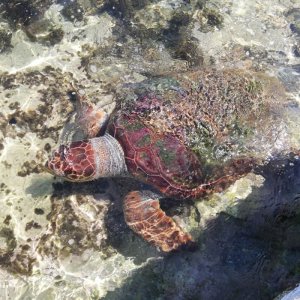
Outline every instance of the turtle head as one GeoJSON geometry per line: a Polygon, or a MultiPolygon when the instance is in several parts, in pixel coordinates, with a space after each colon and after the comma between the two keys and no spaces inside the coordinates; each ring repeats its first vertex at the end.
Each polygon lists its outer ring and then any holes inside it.
{"type": "Polygon", "coordinates": [[[58,149],[54,151],[50,159],[46,162],[45,169],[52,174],[56,176],[62,177],[70,181],[88,181],[104,177],[111,177],[123,175],[127,172],[123,150],[117,140],[108,134],[103,135],[103,136],[81,141],[72,142],[68,145],[61,145],[58,149]]]}

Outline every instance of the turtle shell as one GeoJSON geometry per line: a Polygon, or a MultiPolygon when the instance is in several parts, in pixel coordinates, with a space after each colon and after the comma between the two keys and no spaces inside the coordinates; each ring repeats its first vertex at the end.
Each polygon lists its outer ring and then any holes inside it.
{"type": "Polygon", "coordinates": [[[141,119],[134,114],[129,115],[120,113],[114,116],[109,128],[110,132],[120,143],[124,151],[126,164],[129,172],[136,178],[155,187],[167,196],[180,196],[185,190],[189,190],[197,187],[204,180],[201,168],[201,164],[196,154],[190,150],[175,136],[171,134],[154,132],[151,128],[146,126],[141,119]]]}
{"type": "Polygon", "coordinates": [[[248,162],[263,161],[271,152],[282,133],[282,102],[284,93],[279,83],[272,78],[266,78],[259,74],[233,71],[205,71],[193,72],[177,75],[177,85],[158,92],[146,92],[143,96],[139,95],[135,101],[128,102],[112,115],[109,127],[110,132],[119,142],[123,148],[129,172],[137,178],[154,186],[168,196],[187,196],[189,191],[199,187],[198,196],[207,192],[215,182],[219,180],[231,182],[250,170],[248,162]],[[232,174],[228,175],[229,170],[232,174]]]}

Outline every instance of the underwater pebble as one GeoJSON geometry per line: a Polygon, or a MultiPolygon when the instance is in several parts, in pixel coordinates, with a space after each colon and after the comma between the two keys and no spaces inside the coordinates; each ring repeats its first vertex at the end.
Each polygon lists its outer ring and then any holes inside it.
{"type": "Polygon", "coordinates": [[[97,67],[95,65],[91,65],[90,68],[91,72],[96,73],[97,71],[97,67]]]}

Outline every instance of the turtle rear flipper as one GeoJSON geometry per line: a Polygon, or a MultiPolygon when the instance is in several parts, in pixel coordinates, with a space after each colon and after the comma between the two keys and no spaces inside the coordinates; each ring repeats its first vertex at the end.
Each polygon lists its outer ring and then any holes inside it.
{"type": "Polygon", "coordinates": [[[125,220],[129,227],[135,232],[146,240],[154,245],[164,252],[168,252],[182,248],[188,248],[195,244],[190,234],[185,232],[177,225],[173,219],[165,214],[161,209],[159,203],[158,196],[152,192],[148,191],[132,191],[124,198],[124,210],[125,220]]]}

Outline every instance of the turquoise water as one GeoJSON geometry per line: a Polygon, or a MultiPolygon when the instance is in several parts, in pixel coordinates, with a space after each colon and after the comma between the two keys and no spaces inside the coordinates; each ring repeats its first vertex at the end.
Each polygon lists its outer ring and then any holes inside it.
{"type": "Polygon", "coordinates": [[[280,150],[288,144],[299,150],[300,30],[300,3],[292,0],[240,1],[219,0],[209,1],[105,1],[97,0],[49,1],[30,0],[18,1],[0,0],[0,231],[0,299],[273,299],[283,292],[295,288],[300,281],[299,249],[300,245],[299,161],[293,158],[284,158],[266,166],[259,175],[251,173],[222,193],[216,193],[207,199],[193,202],[169,202],[161,204],[184,229],[192,234],[198,247],[194,252],[184,251],[168,254],[162,253],[135,235],[125,224],[122,209],[122,197],[133,187],[141,188],[138,182],[125,179],[103,179],[89,183],[68,183],[45,172],[41,166],[62,139],[67,139],[64,130],[65,124],[73,126],[73,106],[68,95],[75,89],[110,114],[127,88],[150,78],[206,68],[243,70],[262,73],[279,80],[285,89],[286,102],[285,107],[284,132],[273,145],[280,150]]]}

